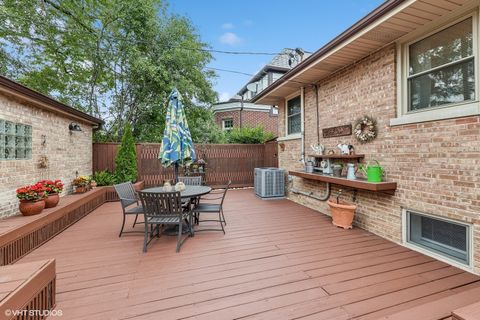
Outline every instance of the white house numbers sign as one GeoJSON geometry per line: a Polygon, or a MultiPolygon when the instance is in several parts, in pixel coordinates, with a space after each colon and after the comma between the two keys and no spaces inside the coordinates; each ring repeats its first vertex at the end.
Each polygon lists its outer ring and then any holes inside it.
{"type": "Polygon", "coordinates": [[[326,128],[322,129],[322,132],[323,138],[329,138],[334,137],[347,136],[352,135],[352,126],[353,125],[349,124],[348,125],[344,125],[340,126],[326,128]]]}

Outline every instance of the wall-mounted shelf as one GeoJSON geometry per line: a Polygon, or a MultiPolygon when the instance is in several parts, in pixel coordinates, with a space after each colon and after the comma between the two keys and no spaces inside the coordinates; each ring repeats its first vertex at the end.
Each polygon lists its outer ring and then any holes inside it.
{"type": "Polygon", "coordinates": [[[337,154],[327,155],[325,154],[321,155],[311,154],[307,156],[309,157],[327,159],[362,159],[366,156],[363,154],[343,155],[337,154]]]}
{"type": "Polygon", "coordinates": [[[373,192],[380,192],[390,194],[394,194],[397,187],[397,182],[369,182],[362,178],[358,178],[354,180],[351,180],[344,177],[336,177],[329,175],[318,173],[308,173],[304,171],[289,171],[289,175],[301,177],[307,179],[319,181],[326,182],[351,188],[359,190],[365,190],[373,192]]]}

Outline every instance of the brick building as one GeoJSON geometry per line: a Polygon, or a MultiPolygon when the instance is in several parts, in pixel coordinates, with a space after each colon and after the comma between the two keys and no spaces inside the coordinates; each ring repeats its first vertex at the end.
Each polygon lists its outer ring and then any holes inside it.
{"type": "MultiPolygon", "coordinates": [[[[261,104],[274,104],[279,106],[279,165],[288,170],[303,171],[304,163],[298,159],[309,159],[310,145],[319,143],[339,154],[337,143],[354,144],[356,153],[365,155],[364,162],[378,160],[386,172],[386,180],[398,183],[394,195],[346,187],[340,179],[331,184],[333,197],[342,189],[342,199],[358,204],[354,224],[376,234],[472,272],[480,273],[480,120],[478,44],[479,1],[411,1],[389,0],[286,74],[282,78],[254,97],[253,102],[261,104]],[[376,118],[378,134],[375,140],[362,144],[352,135],[323,137],[323,129],[354,124],[357,119],[366,115],[376,118]]],[[[329,215],[327,202],[314,199],[325,193],[326,182],[290,175],[288,198],[329,215]]]]}
{"type": "Polygon", "coordinates": [[[72,190],[71,183],[77,173],[81,175],[92,175],[92,129],[101,125],[102,121],[52,99],[6,78],[0,76],[0,217],[17,213],[18,207],[15,190],[23,185],[32,184],[42,179],[61,179],[66,185],[66,193],[72,190]],[[48,161],[45,166],[40,166],[39,162],[44,156],[48,161]],[[71,130],[77,125],[76,129],[81,131],[71,130]]]}
{"type": "Polygon", "coordinates": [[[220,102],[212,106],[217,124],[224,130],[229,130],[234,127],[239,127],[246,126],[255,127],[262,125],[266,130],[272,132],[276,137],[278,128],[278,110],[276,105],[262,105],[250,103],[250,100],[257,94],[279,79],[288,71],[309,55],[301,49],[295,49],[285,48],[246,83],[240,90],[235,97],[225,102],[220,102]]]}

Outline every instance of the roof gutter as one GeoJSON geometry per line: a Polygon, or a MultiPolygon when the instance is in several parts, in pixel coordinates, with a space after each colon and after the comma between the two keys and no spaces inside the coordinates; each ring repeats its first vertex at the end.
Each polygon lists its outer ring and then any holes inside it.
{"type": "Polygon", "coordinates": [[[358,33],[406,1],[407,0],[388,0],[375,9],[348,29],[340,34],[303,61],[286,73],[271,85],[256,95],[250,101],[254,103],[256,102],[301,72],[340,44],[358,33]]]}
{"type": "Polygon", "coordinates": [[[29,102],[44,109],[61,114],[67,117],[82,120],[96,126],[103,125],[104,121],[64,104],[45,95],[31,89],[3,76],[0,76],[0,92],[8,94],[29,102]]]}

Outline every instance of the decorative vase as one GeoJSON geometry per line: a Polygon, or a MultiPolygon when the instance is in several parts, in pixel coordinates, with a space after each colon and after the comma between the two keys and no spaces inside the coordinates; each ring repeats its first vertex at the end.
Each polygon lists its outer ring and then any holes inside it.
{"type": "Polygon", "coordinates": [[[44,200],[32,201],[24,200],[20,200],[19,209],[23,216],[30,216],[38,214],[42,212],[42,211],[45,207],[45,202],[44,200]]]}
{"type": "Polygon", "coordinates": [[[87,190],[87,186],[75,186],[75,193],[85,193],[87,190]]]}
{"type": "Polygon", "coordinates": [[[57,206],[59,202],[60,198],[58,194],[56,193],[52,193],[54,194],[49,194],[47,198],[45,200],[45,208],[52,208],[57,206]]]}
{"type": "Polygon", "coordinates": [[[347,203],[341,201],[338,203],[330,199],[327,202],[330,207],[331,211],[332,220],[332,224],[338,227],[341,227],[345,229],[351,229],[354,216],[355,212],[357,206],[353,204],[347,203]]]}

